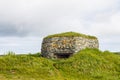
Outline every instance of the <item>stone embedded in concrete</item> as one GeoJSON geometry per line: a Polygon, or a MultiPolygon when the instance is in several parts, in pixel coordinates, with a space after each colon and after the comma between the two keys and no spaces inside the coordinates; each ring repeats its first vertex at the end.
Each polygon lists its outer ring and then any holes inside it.
{"type": "Polygon", "coordinates": [[[97,38],[92,38],[78,37],[74,36],[76,37],[72,37],[68,36],[70,37],[56,37],[44,38],[42,44],[41,52],[43,57],[50,58],[63,58],[67,57],[66,58],[79,51],[86,48],[99,48],[99,44],[97,38]]]}

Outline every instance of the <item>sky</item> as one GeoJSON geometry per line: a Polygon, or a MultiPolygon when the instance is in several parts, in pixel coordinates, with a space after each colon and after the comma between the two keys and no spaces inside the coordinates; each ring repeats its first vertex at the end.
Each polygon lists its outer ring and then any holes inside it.
{"type": "Polygon", "coordinates": [[[120,0],[0,0],[0,54],[4,54],[9,51],[12,51],[16,53],[31,53],[40,52],[41,48],[42,39],[46,36],[52,34],[71,31],[95,36],[98,38],[99,42],[99,46],[101,51],[107,50],[117,52],[115,51],[120,51],[120,4],[120,0]]]}

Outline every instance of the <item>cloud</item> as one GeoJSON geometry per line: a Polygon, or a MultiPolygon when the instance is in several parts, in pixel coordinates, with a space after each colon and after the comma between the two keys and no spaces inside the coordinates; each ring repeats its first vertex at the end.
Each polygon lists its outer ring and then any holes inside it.
{"type": "Polygon", "coordinates": [[[93,32],[97,33],[101,33],[101,35],[105,35],[104,34],[109,36],[112,35],[110,36],[115,35],[119,35],[120,33],[120,26],[119,28],[120,22],[119,24],[120,16],[120,11],[117,12],[112,14],[106,17],[103,16],[105,15],[103,15],[99,17],[98,18],[99,14],[96,18],[96,22],[95,20],[92,24],[91,22],[91,29],[93,29],[93,32]],[[101,20],[101,18],[102,18],[102,19],[101,20]],[[99,20],[101,21],[98,21],[99,20]]]}
{"type": "Polygon", "coordinates": [[[17,28],[16,26],[9,23],[0,23],[0,36],[3,36],[1,37],[6,36],[22,36],[20,37],[25,36],[27,36],[28,31],[26,30],[23,29],[25,28],[19,27],[17,28]]]}
{"type": "Polygon", "coordinates": [[[41,45],[40,44],[42,40],[42,38],[34,37],[21,37],[23,38],[19,37],[3,37],[5,38],[1,37],[0,38],[0,45],[1,43],[0,48],[0,54],[3,54],[9,51],[12,51],[18,54],[27,53],[31,53],[40,52],[41,45]]]}
{"type": "Polygon", "coordinates": [[[10,0],[3,0],[5,1],[0,1],[0,18],[1,16],[0,23],[6,23],[1,25],[0,27],[5,27],[3,31],[1,33],[5,34],[9,36],[11,36],[15,34],[19,36],[24,35],[28,36],[29,35],[39,35],[44,36],[47,34],[49,34],[54,32],[56,32],[54,33],[68,30],[66,31],[72,31],[70,30],[76,31],[80,30],[81,32],[85,32],[86,34],[86,30],[85,28],[87,24],[85,18],[94,14],[98,12],[103,12],[106,10],[111,10],[115,8],[116,8],[116,4],[118,3],[118,0],[78,0],[68,0],[70,1],[60,0],[22,0],[18,1],[14,0],[8,1],[10,0]],[[9,23],[9,25],[5,25],[9,23]],[[9,32],[10,31],[12,32],[9,32]]]}

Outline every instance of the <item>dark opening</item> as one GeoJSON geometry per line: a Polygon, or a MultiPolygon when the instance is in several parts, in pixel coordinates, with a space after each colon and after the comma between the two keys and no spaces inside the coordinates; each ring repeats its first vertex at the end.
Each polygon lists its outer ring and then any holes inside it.
{"type": "Polygon", "coordinates": [[[57,53],[55,54],[57,58],[68,58],[73,54],[71,53],[57,53]]]}

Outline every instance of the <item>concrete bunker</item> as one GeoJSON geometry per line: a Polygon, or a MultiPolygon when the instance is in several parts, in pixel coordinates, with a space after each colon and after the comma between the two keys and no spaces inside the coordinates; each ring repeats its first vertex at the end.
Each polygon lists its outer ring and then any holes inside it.
{"type": "Polygon", "coordinates": [[[99,46],[98,39],[96,37],[87,35],[74,32],[66,32],[64,33],[56,34],[48,36],[44,38],[42,43],[41,52],[42,56],[48,58],[68,58],[77,52],[83,49],[88,48],[99,48],[99,46]]]}

